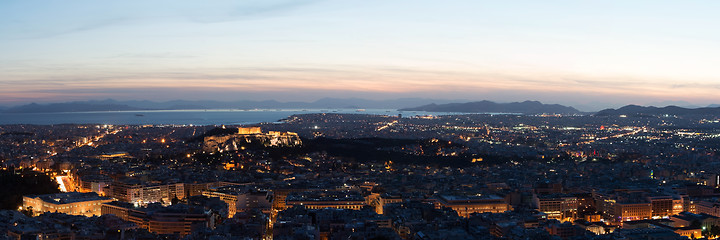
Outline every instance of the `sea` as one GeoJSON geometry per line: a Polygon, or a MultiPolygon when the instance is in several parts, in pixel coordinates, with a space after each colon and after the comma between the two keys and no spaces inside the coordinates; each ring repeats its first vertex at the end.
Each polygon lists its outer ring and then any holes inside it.
{"type": "Polygon", "coordinates": [[[160,110],[126,111],[77,112],[43,113],[0,113],[0,125],[17,124],[47,125],[68,124],[99,124],[122,125],[237,125],[278,122],[293,115],[300,114],[327,113],[352,114],[370,114],[396,116],[401,113],[403,117],[434,115],[460,114],[462,113],[411,111],[398,111],[394,109],[261,109],[247,110],[225,109],[214,109],[212,110],[160,110]]]}

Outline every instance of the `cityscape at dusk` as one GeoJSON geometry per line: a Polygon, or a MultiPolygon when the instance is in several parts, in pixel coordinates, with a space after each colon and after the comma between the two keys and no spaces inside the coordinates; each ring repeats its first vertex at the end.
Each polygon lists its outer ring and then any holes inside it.
{"type": "Polygon", "coordinates": [[[4,0],[0,6],[0,88],[0,240],[50,239],[55,240],[235,239],[242,240],[456,240],[667,240],[720,238],[720,75],[715,63],[720,62],[720,32],[712,30],[720,20],[720,1],[625,1],[445,1],[215,0],[100,1],[4,0]]]}

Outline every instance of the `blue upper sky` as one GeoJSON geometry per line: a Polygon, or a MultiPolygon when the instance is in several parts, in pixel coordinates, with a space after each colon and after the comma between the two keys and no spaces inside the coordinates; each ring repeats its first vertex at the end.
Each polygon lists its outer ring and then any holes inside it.
{"type": "Polygon", "coordinates": [[[0,105],[40,102],[111,98],[160,100],[181,99],[209,99],[226,100],[249,99],[312,100],[322,97],[396,98],[412,96],[477,100],[514,101],[530,99],[592,108],[630,103],[645,104],[669,101],[683,101],[700,105],[720,102],[720,71],[716,65],[720,60],[719,1],[606,0],[602,1],[416,1],[369,0],[363,1],[268,0],[246,1],[192,1],[2,0],[0,5],[0,105]]]}

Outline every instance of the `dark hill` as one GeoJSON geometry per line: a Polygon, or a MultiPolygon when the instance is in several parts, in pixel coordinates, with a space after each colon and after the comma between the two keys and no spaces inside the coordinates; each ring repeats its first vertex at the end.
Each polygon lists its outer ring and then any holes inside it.
{"type": "Polygon", "coordinates": [[[224,127],[217,127],[210,130],[199,136],[192,138],[187,141],[192,142],[200,142],[204,141],[205,137],[211,136],[215,136],[230,135],[238,133],[238,128],[232,127],[222,128],[224,127]]]}
{"type": "Polygon", "coordinates": [[[617,116],[621,115],[634,116],[640,116],[644,115],[649,116],[660,116],[664,115],[681,116],[697,115],[714,116],[720,116],[720,107],[691,108],[686,108],[675,106],[657,107],[649,106],[649,107],[634,105],[629,105],[616,109],[606,109],[594,114],[597,116],[617,116]]]}
{"type": "Polygon", "coordinates": [[[43,104],[31,103],[31,104],[19,106],[7,109],[3,112],[14,113],[32,113],[55,112],[80,112],[103,111],[121,111],[144,110],[144,109],[133,107],[127,105],[115,104],[101,104],[79,103],[63,103],[43,104]]]}
{"type": "Polygon", "coordinates": [[[550,113],[561,114],[574,114],[581,113],[576,108],[555,104],[546,104],[536,101],[530,101],[506,103],[497,103],[489,101],[480,101],[478,102],[459,103],[439,104],[431,104],[418,107],[399,109],[401,111],[416,111],[439,112],[453,112],[476,113],[509,113],[532,114],[550,113]]]}

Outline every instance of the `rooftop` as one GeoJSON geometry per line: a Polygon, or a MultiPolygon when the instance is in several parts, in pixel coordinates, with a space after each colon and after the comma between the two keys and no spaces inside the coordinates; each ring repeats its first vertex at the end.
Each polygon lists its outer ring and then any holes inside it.
{"type": "Polygon", "coordinates": [[[290,193],[285,200],[290,201],[365,201],[364,197],[360,193],[351,191],[309,191],[305,192],[290,193]]]}
{"type": "Polygon", "coordinates": [[[91,192],[87,193],[75,192],[69,192],[65,193],[61,193],[41,195],[28,195],[25,197],[39,199],[43,201],[48,203],[59,204],[65,204],[69,203],[90,201],[103,200],[111,200],[111,198],[103,197],[99,196],[97,193],[91,192]]]}
{"type": "Polygon", "coordinates": [[[475,195],[464,196],[450,195],[441,195],[439,196],[440,200],[451,201],[466,201],[487,200],[502,200],[503,198],[493,194],[479,194],[475,195]]]}

